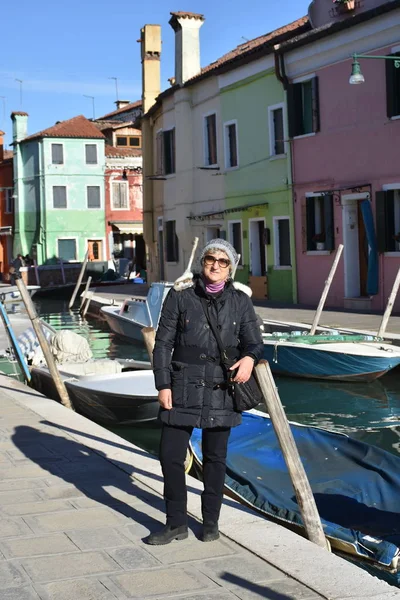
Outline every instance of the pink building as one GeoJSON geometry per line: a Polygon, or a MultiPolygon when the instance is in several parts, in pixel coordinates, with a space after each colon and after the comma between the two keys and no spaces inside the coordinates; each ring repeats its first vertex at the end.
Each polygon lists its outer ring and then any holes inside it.
{"type": "MultiPolygon", "coordinates": [[[[400,138],[400,68],[396,68],[394,60],[380,60],[358,59],[366,81],[361,85],[349,85],[353,54],[382,55],[400,54],[400,2],[357,1],[345,9],[329,0],[315,0],[310,7],[310,17],[314,30],[281,46],[280,74],[287,88],[289,128],[292,145],[292,173],[294,184],[294,202],[298,297],[300,303],[317,304],[339,244],[344,244],[343,255],[327,299],[327,306],[381,311],[385,306],[400,264],[400,164],[398,153],[400,138]]],[[[400,295],[394,309],[400,312],[400,295]]]]}

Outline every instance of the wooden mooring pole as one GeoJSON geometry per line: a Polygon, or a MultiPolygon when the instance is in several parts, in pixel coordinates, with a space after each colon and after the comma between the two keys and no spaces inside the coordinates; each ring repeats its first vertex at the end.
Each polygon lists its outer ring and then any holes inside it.
{"type": "Polygon", "coordinates": [[[69,304],[68,308],[71,309],[74,303],[79,289],[82,282],[87,263],[88,262],[89,250],[87,250],[81,269],[77,282],[70,301],[69,304]]]}
{"type": "Polygon", "coordinates": [[[330,548],[325,537],[321,522],[312,491],[300,457],[275,384],[268,362],[262,359],[255,369],[255,373],[264,398],[265,404],[281,447],[282,451],[295,492],[307,537],[312,542],[328,550],[330,548]]]}
{"type": "Polygon", "coordinates": [[[383,337],[386,331],[387,326],[390,316],[392,312],[394,303],[397,295],[400,284],[400,269],[399,267],[393,286],[386,308],[385,312],[382,319],[378,333],[378,337],[383,337]]]}
{"type": "Polygon", "coordinates": [[[92,279],[92,278],[90,275],[87,280],[83,295],[81,299],[80,306],[80,310],[82,311],[86,300],[89,289],[92,279]]]}
{"type": "Polygon", "coordinates": [[[33,328],[35,332],[44,355],[46,362],[60,398],[61,403],[68,408],[74,410],[73,405],[69,397],[68,392],[58,370],[53,356],[47,340],[42,329],[41,323],[26,287],[22,279],[16,279],[16,284],[20,293],[28,315],[32,323],[33,328]]]}
{"type": "Polygon", "coordinates": [[[141,331],[144,341],[145,346],[148,353],[151,365],[153,366],[153,351],[155,343],[155,337],[156,333],[154,328],[152,327],[144,327],[141,331]]]}
{"type": "Polygon", "coordinates": [[[330,287],[338,265],[344,247],[343,244],[340,244],[337,251],[334,262],[332,266],[327,280],[326,280],[324,289],[314,318],[310,332],[310,335],[314,335],[316,331],[321,315],[330,287]]]}

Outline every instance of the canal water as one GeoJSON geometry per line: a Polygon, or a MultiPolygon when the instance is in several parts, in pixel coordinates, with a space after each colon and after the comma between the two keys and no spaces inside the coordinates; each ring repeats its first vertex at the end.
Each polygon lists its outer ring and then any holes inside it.
{"type": "MultiPolygon", "coordinates": [[[[357,439],[380,447],[395,454],[400,454],[400,373],[398,369],[373,383],[335,383],[286,378],[277,378],[278,390],[288,418],[299,423],[316,426],[346,434],[357,439]]],[[[68,303],[59,300],[37,299],[35,303],[40,316],[56,329],[71,329],[87,338],[95,358],[130,358],[144,360],[148,359],[144,346],[138,343],[129,343],[121,340],[110,331],[106,323],[90,317],[82,319],[77,309],[68,311],[68,303]]],[[[156,427],[142,427],[121,427],[113,430],[122,437],[156,454],[160,432],[156,427]]]]}

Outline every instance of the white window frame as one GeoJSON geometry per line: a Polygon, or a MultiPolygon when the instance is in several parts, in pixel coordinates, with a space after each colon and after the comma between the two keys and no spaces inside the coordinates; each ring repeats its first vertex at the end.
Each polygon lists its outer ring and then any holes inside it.
{"type": "Polygon", "coordinates": [[[203,163],[206,168],[210,168],[217,167],[219,163],[218,162],[219,158],[218,145],[218,114],[216,110],[212,110],[202,115],[203,121],[203,163]],[[207,161],[208,157],[207,156],[207,123],[206,121],[207,117],[211,116],[215,114],[216,132],[216,148],[217,162],[213,164],[208,164],[207,161]]]}
{"type": "Polygon", "coordinates": [[[59,142],[52,142],[50,145],[51,164],[56,166],[60,166],[65,164],[65,151],[64,144],[59,142]],[[63,162],[61,163],[53,163],[52,148],[53,145],[57,145],[62,146],[62,152],[63,162]]]}
{"type": "Polygon", "coordinates": [[[63,236],[61,237],[57,237],[56,240],[56,251],[55,255],[59,258],[61,258],[59,255],[59,248],[58,244],[59,240],[73,240],[75,241],[76,255],[77,258],[75,260],[67,261],[70,263],[75,263],[79,262],[79,252],[78,237],[76,236],[63,236]]]}
{"type": "Polygon", "coordinates": [[[162,130],[161,129],[163,138],[162,141],[162,151],[163,155],[162,159],[163,167],[163,176],[166,178],[171,178],[176,176],[176,128],[177,127],[173,126],[162,130]],[[165,141],[164,134],[169,132],[174,130],[174,155],[173,159],[174,165],[174,171],[170,173],[166,173],[166,164],[165,145],[165,141]]]}
{"type": "Polygon", "coordinates": [[[84,147],[84,162],[85,166],[92,167],[100,166],[99,165],[99,149],[98,144],[97,144],[93,142],[85,142],[84,147]],[[95,146],[96,148],[96,163],[90,163],[86,162],[86,146],[95,146]]]}
{"type": "Polygon", "coordinates": [[[285,105],[284,103],[277,103],[279,104],[272,105],[268,107],[268,116],[269,134],[270,156],[270,160],[275,160],[279,159],[286,158],[288,150],[288,144],[287,140],[288,138],[286,118],[285,105]],[[275,133],[273,112],[282,108],[283,125],[284,141],[284,154],[275,154],[275,133]]]}
{"type": "MultiPolygon", "coordinates": [[[[290,216],[279,216],[277,217],[273,217],[273,224],[274,246],[274,270],[292,270],[293,266],[291,265],[289,266],[277,264],[277,260],[279,256],[279,221],[284,220],[289,220],[289,241],[290,239],[290,216]]],[[[290,259],[292,264],[292,254],[293,250],[290,242],[290,259]]]]}
{"type": "Polygon", "coordinates": [[[127,181],[117,180],[115,179],[110,182],[111,184],[111,210],[116,211],[129,211],[130,209],[129,187],[129,182],[127,181]],[[127,199],[128,203],[127,208],[116,208],[114,205],[114,183],[123,184],[124,184],[127,189],[127,199]]]}
{"type": "Polygon", "coordinates": [[[13,194],[13,188],[3,188],[3,190],[5,194],[5,214],[11,214],[14,212],[13,209],[13,199],[14,201],[13,194]]]}
{"type": "Polygon", "coordinates": [[[102,210],[103,206],[103,200],[102,187],[101,185],[93,184],[87,184],[85,187],[86,192],[85,195],[85,209],[92,211],[98,210],[102,210]],[[91,187],[98,187],[100,191],[100,206],[95,208],[93,207],[89,207],[88,204],[88,188],[91,187]]]}
{"type": "Polygon", "coordinates": [[[243,268],[243,253],[244,249],[243,236],[243,223],[242,219],[234,219],[228,221],[228,240],[232,245],[233,247],[233,233],[232,228],[233,224],[240,223],[241,227],[241,254],[240,261],[238,266],[238,270],[244,269],[243,268]]]}
{"type": "Polygon", "coordinates": [[[52,210],[67,210],[69,207],[68,190],[68,186],[66,185],[52,185],[52,199],[51,197],[52,205],[52,210]],[[67,207],[63,208],[54,207],[54,188],[56,187],[65,187],[66,191],[66,206],[67,207]]]}
{"type": "Polygon", "coordinates": [[[224,146],[225,168],[227,170],[234,170],[238,169],[240,164],[239,157],[239,150],[238,127],[238,122],[236,118],[232,120],[223,123],[224,133],[224,146]],[[237,160],[237,165],[233,166],[229,164],[230,155],[229,138],[229,126],[235,125],[236,148],[237,160]]]}

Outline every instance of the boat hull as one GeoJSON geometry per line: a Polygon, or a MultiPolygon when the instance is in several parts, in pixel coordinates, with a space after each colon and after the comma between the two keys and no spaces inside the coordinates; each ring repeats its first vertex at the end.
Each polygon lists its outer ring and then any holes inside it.
{"type": "Polygon", "coordinates": [[[288,346],[277,344],[264,344],[264,359],[268,361],[273,374],[296,377],[328,380],[370,382],[375,380],[400,364],[400,357],[395,353],[384,356],[368,356],[360,354],[352,354],[350,344],[348,352],[338,352],[326,350],[322,351],[306,345],[288,346]]]}
{"type": "MultiPolygon", "coordinates": [[[[113,392],[106,389],[90,389],[80,386],[80,382],[64,380],[68,393],[76,411],[101,425],[114,426],[119,425],[123,426],[139,424],[145,422],[155,421],[158,417],[159,411],[159,405],[156,393],[152,396],[136,394],[132,388],[132,394],[113,392]]],[[[33,368],[31,372],[32,379],[30,385],[44,395],[59,402],[59,397],[54,383],[50,375],[46,370],[33,368]]],[[[116,379],[117,375],[108,375],[109,380],[116,379]]]]}
{"type": "Polygon", "coordinates": [[[143,324],[139,324],[118,314],[118,309],[107,307],[107,311],[103,307],[101,312],[112,332],[126,340],[134,340],[139,342],[143,342],[143,339],[141,331],[144,326],[143,324]]]}

